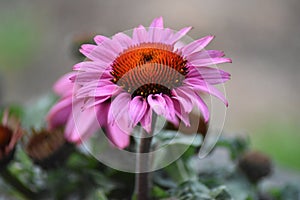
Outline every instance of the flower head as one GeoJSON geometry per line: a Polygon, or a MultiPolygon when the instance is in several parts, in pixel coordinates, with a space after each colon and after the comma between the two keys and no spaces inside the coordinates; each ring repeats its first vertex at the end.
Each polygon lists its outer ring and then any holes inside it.
{"type": "Polygon", "coordinates": [[[9,162],[13,157],[15,146],[18,141],[21,137],[23,133],[23,132],[20,127],[20,124],[15,120],[11,118],[9,118],[9,114],[7,110],[4,113],[2,120],[2,123],[0,123],[0,168],[4,166],[9,163],[9,162]]]}
{"type": "MultiPolygon", "coordinates": [[[[221,63],[231,62],[230,58],[225,58],[222,51],[204,49],[214,37],[212,36],[204,37],[185,45],[180,41],[192,28],[187,27],[175,32],[168,28],[164,28],[162,16],[153,20],[148,29],[141,25],[133,30],[132,37],[120,32],[109,38],[99,35],[94,38],[96,45],[86,44],[81,47],[80,52],[87,57],[86,61],[76,64],[72,69],[78,73],[72,75],[70,79],[75,89],[73,93],[74,97],[73,110],[70,111],[70,98],[63,98],[50,112],[49,122],[53,121],[59,112],[67,108],[69,117],[71,112],[78,118],[83,118],[77,122],[87,123],[83,132],[66,132],[68,139],[76,141],[90,133],[85,132],[89,127],[93,132],[97,125],[92,118],[88,117],[88,112],[96,112],[100,126],[104,128],[112,142],[122,149],[129,144],[129,136],[135,126],[139,124],[150,134],[153,113],[160,115],[176,126],[182,121],[186,126],[190,126],[189,114],[195,106],[200,110],[205,121],[209,121],[209,109],[199,93],[205,93],[216,96],[227,105],[227,100],[213,85],[225,82],[230,79],[230,74],[224,71],[209,66],[221,63]]],[[[68,96],[70,90],[62,93],[62,96],[68,96]]],[[[66,122],[69,118],[63,118],[66,122]]]]}

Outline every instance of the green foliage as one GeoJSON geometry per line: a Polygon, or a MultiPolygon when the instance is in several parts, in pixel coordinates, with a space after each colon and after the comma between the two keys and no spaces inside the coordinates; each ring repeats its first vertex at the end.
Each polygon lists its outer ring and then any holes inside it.
{"type": "Polygon", "coordinates": [[[232,199],[225,186],[221,186],[211,189],[210,189],[198,181],[188,181],[181,184],[176,188],[170,191],[172,197],[174,198],[174,197],[179,200],[230,200],[232,199]]]}
{"type": "Polygon", "coordinates": [[[1,13],[0,14],[0,48],[0,65],[0,70],[14,69],[24,67],[24,64],[29,62],[35,52],[35,48],[38,42],[38,36],[35,25],[34,26],[33,20],[28,20],[31,16],[24,18],[25,12],[20,9],[13,11],[13,15],[5,12],[1,13]]]}

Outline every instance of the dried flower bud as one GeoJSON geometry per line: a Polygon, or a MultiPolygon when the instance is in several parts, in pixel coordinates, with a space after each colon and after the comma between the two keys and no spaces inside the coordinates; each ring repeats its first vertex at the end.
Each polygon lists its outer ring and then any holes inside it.
{"type": "Polygon", "coordinates": [[[34,162],[36,164],[40,166],[44,169],[50,169],[58,167],[64,164],[74,147],[64,139],[64,135],[62,130],[46,131],[48,130],[42,130],[39,132],[33,131],[32,135],[29,139],[25,151],[34,162]]]}
{"type": "Polygon", "coordinates": [[[247,177],[252,183],[256,183],[260,181],[262,178],[267,176],[271,173],[272,169],[272,166],[271,161],[269,157],[259,152],[253,151],[252,151],[245,153],[239,160],[238,167],[244,172],[247,177]]]}
{"type": "Polygon", "coordinates": [[[0,123],[0,169],[6,166],[13,158],[14,153],[16,144],[21,137],[23,133],[23,132],[20,128],[20,124],[15,120],[11,118],[8,117],[8,111],[5,111],[3,116],[2,123],[0,123]],[[8,125],[8,124],[12,124],[12,127],[8,125]],[[12,123],[15,122],[17,123],[12,123]]]}

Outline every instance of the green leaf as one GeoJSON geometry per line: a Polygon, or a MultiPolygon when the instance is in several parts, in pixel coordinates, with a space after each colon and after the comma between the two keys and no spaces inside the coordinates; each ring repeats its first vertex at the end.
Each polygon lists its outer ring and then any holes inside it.
{"type": "Polygon", "coordinates": [[[165,198],[169,197],[169,193],[163,189],[157,186],[154,186],[152,189],[152,197],[159,198],[165,198]]]}

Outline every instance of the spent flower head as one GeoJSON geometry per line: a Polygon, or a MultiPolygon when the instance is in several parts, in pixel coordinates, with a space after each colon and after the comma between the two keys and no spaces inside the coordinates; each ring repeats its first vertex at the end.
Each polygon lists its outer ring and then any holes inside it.
{"type": "Polygon", "coordinates": [[[0,168],[6,166],[10,161],[13,157],[15,149],[15,147],[17,143],[23,134],[23,132],[20,126],[20,124],[18,120],[9,116],[9,111],[5,109],[3,116],[2,121],[0,124],[0,168]]]}
{"type": "Polygon", "coordinates": [[[59,167],[66,161],[73,149],[73,145],[69,143],[65,140],[64,135],[61,129],[57,129],[52,131],[43,130],[39,131],[32,130],[32,133],[27,142],[25,147],[25,151],[34,162],[36,164],[40,166],[45,169],[50,169],[54,168],[59,167]]]}

